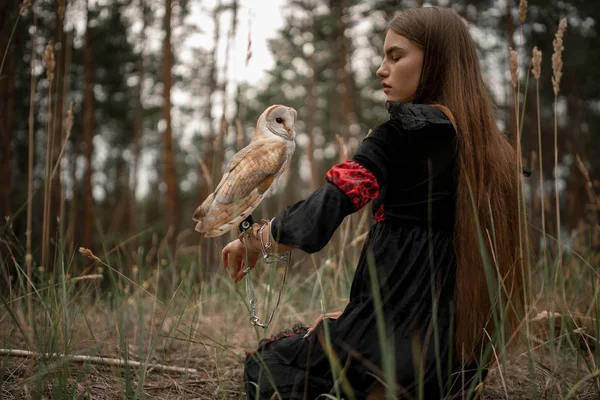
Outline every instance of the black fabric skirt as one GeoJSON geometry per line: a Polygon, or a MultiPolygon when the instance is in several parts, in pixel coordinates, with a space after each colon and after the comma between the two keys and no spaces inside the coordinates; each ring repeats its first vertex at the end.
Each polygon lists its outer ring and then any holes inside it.
{"type": "Polygon", "coordinates": [[[244,372],[244,384],[249,399],[269,399],[276,392],[284,399],[314,399],[322,394],[343,394],[351,390],[355,399],[365,398],[379,380],[385,381],[385,369],[393,368],[397,393],[402,398],[418,398],[420,390],[426,399],[434,399],[462,390],[464,381],[470,387],[473,379],[482,380],[486,373],[471,366],[463,368],[454,361],[452,341],[452,303],[456,267],[452,233],[423,226],[384,220],[372,226],[363,247],[355,273],[350,295],[350,302],[337,320],[327,319],[320,323],[312,334],[305,338],[307,328],[299,325],[259,344],[258,349],[247,355],[244,372]]]}

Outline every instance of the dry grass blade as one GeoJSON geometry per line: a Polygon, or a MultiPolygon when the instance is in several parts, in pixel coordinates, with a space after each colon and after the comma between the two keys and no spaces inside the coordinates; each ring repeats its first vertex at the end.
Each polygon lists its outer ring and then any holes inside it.
{"type": "Polygon", "coordinates": [[[213,187],[212,183],[211,174],[209,169],[205,161],[200,159],[199,163],[202,171],[203,177],[206,183],[206,185],[209,191],[211,191],[213,187]]]}
{"type": "Polygon", "coordinates": [[[53,178],[57,171],[65,151],[66,147],[67,141],[71,135],[72,128],[73,124],[73,103],[71,102],[66,119],[65,124],[66,133],[63,145],[62,145],[61,149],[51,173],[50,178],[51,179],[53,178]]]}
{"type": "Polygon", "coordinates": [[[3,70],[4,64],[5,63],[9,48],[16,30],[20,17],[31,4],[31,0],[25,0],[17,18],[14,24],[6,46],[2,60],[0,64],[0,77],[3,70]]]}
{"type": "Polygon", "coordinates": [[[583,176],[586,181],[586,190],[590,201],[594,206],[599,203],[596,194],[594,190],[594,186],[590,177],[588,171],[580,157],[577,153],[576,158],[578,167],[583,176]]]}

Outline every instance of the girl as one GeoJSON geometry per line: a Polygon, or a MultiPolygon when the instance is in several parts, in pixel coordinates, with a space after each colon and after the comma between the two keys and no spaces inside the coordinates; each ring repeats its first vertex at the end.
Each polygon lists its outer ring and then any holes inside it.
{"type": "Polygon", "coordinates": [[[312,254],[324,247],[345,217],[371,202],[375,222],[368,233],[354,276],[349,301],[344,311],[319,318],[310,330],[303,328],[264,343],[246,359],[244,379],[248,398],[268,399],[276,392],[284,399],[313,399],[324,393],[333,393],[334,381],[342,376],[338,387],[354,398],[375,398],[388,389],[396,397],[435,399],[454,395],[463,396],[484,380],[490,358],[490,343],[505,345],[523,312],[523,268],[528,267],[520,255],[526,245],[524,223],[519,208],[520,175],[516,152],[496,126],[494,107],[482,79],[474,42],[461,18],[451,9],[433,7],[407,10],[390,22],[383,50],[384,59],[377,73],[387,98],[386,107],[391,119],[376,128],[363,142],[351,160],[333,167],[326,175],[326,184],[305,200],[287,208],[264,227],[255,225],[244,244],[238,239],[222,249],[223,262],[236,282],[243,277],[246,244],[250,250],[250,267],[254,267],[261,247],[260,240],[274,243],[270,250],[278,253],[297,248],[312,254]],[[376,310],[380,306],[386,334],[379,336],[376,310]],[[377,284],[379,303],[375,303],[372,282],[377,284]],[[384,358],[392,356],[393,364],[384,365],[384,358]],[[386,380],[391,367],[395,381],[386,380]],[[342,370],[332,371],[332,365],[339,365],[342,370]]]}

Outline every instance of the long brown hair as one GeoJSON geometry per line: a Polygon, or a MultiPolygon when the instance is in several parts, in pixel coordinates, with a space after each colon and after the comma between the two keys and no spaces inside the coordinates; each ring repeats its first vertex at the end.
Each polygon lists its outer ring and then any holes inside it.
{"type": "Polygon", "coordinates": [[[502,334],[505,339],[513,332],[522,315],[524,303],[522,266],[526,266],[526,257],[521,257],[527,245],[523,210],[519,211],[519,187],[521,183],[516,151],[497,127],[494,106],[483,80],[474,43],[466,25],[452,9],[433,7],[405,10],[388,25],[393,31],[422,46],[424,53],[422,73],[413,103],[441,105],[455,126],[457,137],[456,146],[458,170],[454,243],[457,260],[455,299],[455,336],[456,351],[463,362],[473,361],[491,336],[502,334]]]}

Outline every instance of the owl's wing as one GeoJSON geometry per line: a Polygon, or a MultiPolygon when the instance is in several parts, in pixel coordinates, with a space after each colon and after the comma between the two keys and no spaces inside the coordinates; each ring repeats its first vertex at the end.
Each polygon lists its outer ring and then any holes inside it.
{"type": "Polygon", "coordinates": [[[281,171],[282,166],[286,156],[286,145],[284,142],[265,140],[259,140],[252,143],[236,154],[226,167],[226,171],[221,181],[215,191],[215,200],[226,205],[247,196],[257,187],[259,194],[263,194],[271,185],[276,177],[281,171]]]}
{"type": "Polygon", "coordinates": [[[218,236],[234,228],[256,208],[262,199],[264,194],[281,172],[287,155],[285,143],[266,140],[257,140],[235,155],[228,165],[224,175],[216,189],[197,210],[194,216],[195,220],[199,221],[195,229],[200,232],[205,232],[205,237],[213,237],[218,236]]]}

